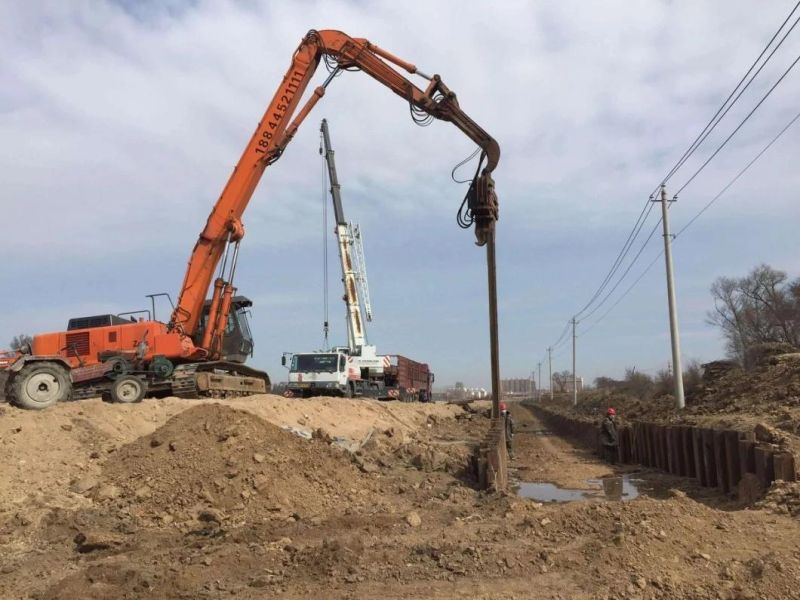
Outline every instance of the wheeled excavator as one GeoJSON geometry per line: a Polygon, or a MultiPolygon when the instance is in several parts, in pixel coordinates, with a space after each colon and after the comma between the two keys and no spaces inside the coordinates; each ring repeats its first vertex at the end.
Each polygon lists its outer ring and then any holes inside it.
{"type": "Polygon", "coordinates": [[[494,229],[498,208],[492,175],[501,154],[497,142],[461,110],[456,96],[437,75],[430,76],[365,39],[351,37],[337,30],[310,30],[295,51],[285,75],[213,209],[193,249],[176,304],[167,324],[151,318],[132,321],[113,314],[73,319],[66,331],[36,335],[29,347],[0,354],[0,371],[5,371],[5,398],[24,408],[42,409],[61,401],[105,393],[118,402],[137,402],[150,390],[184,397],[238,395],[267,392],[271,388],[268,374],[242,364],[252,341],[246,319],[247,298],[237,296],[234,280],[240,244],[245,234],[242,217],[265,169],[278,160],[308,114],[325,94],[326,87],[343,71],[362,71],[408,102],[414,120],[438,119],[453,123],[481,148],[480,163],[459,211],[459,224],[465,228],[474,224],[478,246],[488,243],[487,252],[493,257],[494,229]],[[326,79],[297,111],[306,88],[321,62],[330,70],[326,79]],[[425,89],[418,88],[394,67],[427,80],[425,89]],[[233,335],[240,342],[232,353],[228,349],[233,335]]]}

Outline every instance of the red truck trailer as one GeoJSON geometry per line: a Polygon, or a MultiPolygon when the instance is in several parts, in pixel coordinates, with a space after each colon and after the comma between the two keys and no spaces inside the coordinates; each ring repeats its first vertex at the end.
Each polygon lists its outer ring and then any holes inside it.
{"type": "Polygon", "coordinates": [[[384,367],[384,383],[388,397],[405,401],[411,401],[430,402],[432,397],[432,387],[434,380],[434,375],[430,370],[428,364],[420,363],[400,355],[386,355],[383,357],[389,360],[389,365],[384,367]]]}

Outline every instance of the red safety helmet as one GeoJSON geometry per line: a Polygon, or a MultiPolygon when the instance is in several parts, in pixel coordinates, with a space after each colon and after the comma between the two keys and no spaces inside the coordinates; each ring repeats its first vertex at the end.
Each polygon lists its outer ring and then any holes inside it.
{"type": "Polygon", "coordinates": [[[503,412],[504,412],[508,410],[507,405],[504,403],[500,403],[499,406],[500,411],[503,412]]]}
{"type": "Polygon", "coordinates": [[[607,410],[607,415],[610,416],[614,416],[616,415],[616,411],[613,407],[609,407],[607,410]]]}

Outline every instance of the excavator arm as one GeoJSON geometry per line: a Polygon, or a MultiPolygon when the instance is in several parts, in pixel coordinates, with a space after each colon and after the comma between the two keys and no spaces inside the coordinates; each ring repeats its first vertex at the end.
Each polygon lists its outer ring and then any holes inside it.
{"type": "Polygon", "coordinates": [[[431,117],[453,123],[482,149],[481,164],[486,163],[476,174],[464,201],[466,220],[460,218],[463,227],[475,223],[477,243],[481,246],[493,239],[494,225],[498,215],[497,200],[491,175],[499,160],[499,146],[493,138],[463,112],[454,93],[446,87],[438,75],[427,76],[414,65],[406,62],[362,38],[354,38],[335,30],[312,30],[303,39],[294,54],[290,66],[213,209],[191,255],[180,294],[169,325],[169,329],[193,337],[198,330],[205,300],[215,272],[219,266],[219,274],[214,283],[210,309],[201,340],[195,340],[201,352],[206,352],[209,359],[219,359],[224,330],[235,290],[233,283],[239,242],[245,234],[241,218],[266,167],[278,159],[304,120],[325,92],[326,88],[341,70],[360,70],[386,86],[409,103],[413,115],[431,117]],[[324,83],[316,89],[298,113],[298,105],[319,64],[323,59],[331,71],[324,83]],[[429,81],[423,91],[393,68],[390,63],[429,81]]]}

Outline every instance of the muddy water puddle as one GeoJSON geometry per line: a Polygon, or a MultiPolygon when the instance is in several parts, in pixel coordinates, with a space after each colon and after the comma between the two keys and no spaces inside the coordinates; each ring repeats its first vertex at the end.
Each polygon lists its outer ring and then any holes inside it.
{"type": "Polygon", "coordinates": [[[584,489],[560,487],[552,483],[542,482],[519,482],[517,493],[520,496],[542,502],[606,501],[626,501],[634,499],[646,491],[645,481],[630,475],[623,475],[587,480],[588,487],[584,489]]]}

